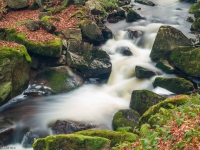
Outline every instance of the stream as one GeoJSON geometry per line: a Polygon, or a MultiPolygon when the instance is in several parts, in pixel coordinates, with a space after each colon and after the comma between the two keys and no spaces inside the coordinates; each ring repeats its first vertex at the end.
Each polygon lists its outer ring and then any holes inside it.
{"type": "Polygon", "coordinates": [[[112,130],[112,119],[117,110],[129,108],[129,105],[132,91],[146,89],[151,90],[159,94],[165,95],[174,94],[166,90],[159,88],[154,89],[152,83],[156,76],[148,79],[139,79],[135,77],[135,66],[138,65],[147,68],[156,72],[161,76],[172,77],[176,75],[169,75],[165,74],[160,70],[155,67],[155,63],[153,63],[149,57],[150,52],[158,30],[161,25],[166,24],[171,25],[180,30],[190,39],[196,36],[190,33],[190,24],[186,20],[189,15],[188,10],[191,5],[190,3],[180,2],[176,0],[152,0],[157,5],[153,7],[136,3],[132,0],[131,4],[135,5],[132,9],[136,9],[138,13],[146,19],[131,23],[123,21],[114,24],[106,23],[106,26],[111,29],[116,38],[108,40],[102,47],[103,50],[107,52],[110,56],[112,64],[112,71],[107,83],[97,83],[95,79],[89,79],[92,81],[86,83],[76,90],[58,95],[37,97],[27,97],[22,94],[12,100],[6,104],[0,107],[0,117],[4,116],[13,120],[16,122],[16,127],[20,129],[14,134],[13,144],[2,149],[14,148],[15,150],[32,149],[33,148],[22,148],[20,144],[24,133],[20,133],[22,128],[34,129],[38,128],[50,134],[48,127],[48,125],[59,119],[93,124],[98,124],[100,129],[105,129],[112,130]],[[123,56],[115,51],[116,49],[124,46],[129,47],[134,56],[123,56]],[[142,31],[143,35],[137,38],[129,38],[127,30],[136,31],[142,31]],[[139,7],[142,10],[137,10],[139,7]]]}

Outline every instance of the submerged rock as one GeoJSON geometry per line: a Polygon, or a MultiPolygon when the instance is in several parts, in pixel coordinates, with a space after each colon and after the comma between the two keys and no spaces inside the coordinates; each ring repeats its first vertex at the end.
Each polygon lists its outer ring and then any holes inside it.
{"type": "Polygon", "coordinates": [[[171,78],[157,77],[153,83],[153,86],[156,87],[158,86],[168,90],[174,93],[178,94],[182,94],[187,92],[195,90],[194,89],[194,88],[193,84],[189,81],[183,78],[171,78]]]}
{"type": "Polygon", "coordinates": [[[145,0],[135,0],[135,2],[142,4],[151,6],[155,6],[155,3],[151,2],[153,1],[145,0]]]}
{"type": "Polygon", "coordinates": [[[139,78],[149,78],[155,75],[157,75],[157,73],[142,67],[138,66],[136,66],[135,69],[136,77],[139,78]]]}
{"type": "Polygon", "coordinates": [[[163,97],[153,92],[146,90],[136,90],[132,92],[132,94],[130,104],[130,108],[131,108],[139,112],[140,116],[141,115],[152,106],[164,100],[166,98],[164,97],[163,97]]]}
{"type": "MultiPolygon", "coordinates": [[[[20,94],[28,87],[29,79],[29,73],[31,65],[31,59],[26,49],[23,45],[19,45],[13,48],[11,47],[9,47],[9,42],[8,44],[7,42],[8,46],[1,46],[0,47],[0,104],[4,103],[10,99],[20,94]]],[[[0,40],[0,45],[1,45],[1,41],[0,40]]]]}
{"type": "Polygon", "coordinates": [[[111,147],[121,142],[125,141],[129,142],[133,142],[137,141],[138,136],[136,134],[130,133],[129,132],[125,133],[115,131],[107,130],[84,130],[86,131],[82,131],[75,133],[79,135],[89,136],[96,137],[100,137],[105,138],[111,140],[111,147]]]}
{"type": "Polygon", "coordinates": [[[164,59],[168,60],[171,53],[174,49],[180,46],[192,46],[192,44],[191,42],[182,32],[175,28],[170,26],[162,26],[160,27],[153,45],[152,50],[150,54],[150,58],[154,61],[156,61],[160,59],[164,59]]]}
{"type": "Polygon", "coordinates": [[[125,56],[132,56],[133,54],[130,49],[129,47],[123,46],[122,47],[118,47],[116,50],[116,52],[121,54],[125,56]]]}
{"type": "Polygon", "coordinates": [[[74,123],[69,121],[64,121],[58,120],[51,126],[51,130],[53,131],[53,134],[68,134],[76,132],[83,130],[92,129],[90,128],[94,128],[97,126],[89,124],[78,123],[74,123]]]}
{"type": "Polygon", "coordinates": [[[62,134],[64,135],[53,136],[49,136],[45,138],[38,139],[33,145],[33,149],[36,150],[41,150],[45,149],[52,150],[60,149],[67,150],[83,150],[87,149],[94,150],[109,150],[110,148],[110,140],[100,137],[93,137],[81,135],[75,134],[70,134],[66,135],[62,134]]]}
{"type": "Polygon", "coordinates": [[[131,129],[135,129],[133,128],[138,127],[139,123],[140,114],[137,111],[129,109],[123,109],[125,110],[120,110],[116,113],[115,114],[113,118],[112,125],[114,130],[116,130],[121,127],[130,127],[131,129]]]}
{"type": "Polygon", "coordinates": [[[61,67],[57,67],[47,68],[36,74],[35,78],[34,79],[36,83],[44,83],[44,85],[50,87],[53,92],[55,93],[66,92],[75,89],[80,86],[84,83],[84,79],[80,76],[75,71],[70,68],[66,66],[59,66],[61,67]]]}

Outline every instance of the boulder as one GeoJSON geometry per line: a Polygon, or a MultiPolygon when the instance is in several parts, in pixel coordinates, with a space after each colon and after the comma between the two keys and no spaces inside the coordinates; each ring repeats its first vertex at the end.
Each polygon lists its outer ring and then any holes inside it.
{"type": "Polygon", "coordinates": [[[54,135],[55,134],[68,134],[76,132],[83,130],[85,130],[95,128],[95,125],[87,124],[79,123],[75,123],[68,121],[57,120],[54,124],[50,127],[54,135]]]}
{"type": "Polygon", "coordinates": [[[112,125],[114,130],[116,130],[121,127],[129,127],[133,130],[136,127],[138,127],[139,123],[140,114],[137,111],[129,109],[123,109],[125,110],[120,110],[116,113],[115,114],[113,118],[112,125]]]}
{"type": "Polygon", "coordinates": [[[49,22],[40,21],[42,22],[40,23],[43,30],[48,31],[46,32],[53,33],[56,29],[56,28],[53,23],[49,22]]]}
{"type": "Polygon", "coordinates": [[[40,150],[44,149],[53,150],[59,149],[68,150],[82,150],[86,149],[95,150],[109,150],[110,148],[110,140],[109,140],[105,138],[97,137],[83,136],[85,135],[70,134],[66,135],[62,134],[64,135],[50,136],[45,137],[47,138],[42,138],[35,141],[33,145],[33,149],[36,150],[40,150]]]}
{"type": "Polygon", "coordinates": [[[4,103],[10,99],[20,94],[28,87],[29,79],[29,73],[31,65],[31,59],[26,49],[23,45],[21,45],[14,43],[14,44],[10,42],[0,41],[0,90],[0,104],[4,103]]]}
{"type": "Polygon", "coordinates": [[[104,38],[105,41],[109,39],[112,39],[113,35],[111,30],[107,27],[104,25],[103,25],[102,29],[101,27],[102,34],[104,38]]]}
{"type": "Polygon", "coordinates": [[[67,62],[70,67],[75,68],[79,71],[84,74],[85,77],[99,77],[100,75],[109,74],[110,74],[112,65],[110,61],[109,55],[106,52],[99,49],[88,43],[80,41],[70,40],[68,43],[67,62]]]}
{"type": "Polygon", "coordinates": [[[135,2],[142,4],[151,6],[155,6],[155,3],[151,2],[153,1],[145,0],[135,0],[135,2]]]}
{"type": "Polygon", "coordinates": [[[140,116],[141,115],[152,106],[164,100],[166,98],[164,97],[163,97],[153,92],[146,90],[136,90],[132,92],[130,104],[130,108],[135,110],[139,112],[140,116]]]}
{"type": "Polygon", "coordinates": [[[175,67],[179,69],[186,74],[190,76],[199,77],[200,77],[200,66],[199,62],[200,56],[200,47],[180,47],[176,49],[171,53],[170,60],[171,62],[175,67]]]}
{"type": "Polygon", "coordinates": [[[99,1],[93,0],[88,0],[85,4],[88,9],[89,7],[89,9],[91,13],[91,14],[96,15],[100,15],[105,13],[105,11],[103,7],[99,1]]]}
{"type": "Polygon", "coordinates": [[[116,50],[116,52],[121,54],[125,56],[132,56],[133,54],[130,49],[129,47],[123,46],[122,47],[118,47],[116,50]]]}
{"type": "Polygon", "coordinates": [[[13,9],[19,9],[24,8],[29,6],[29,0],[6,0],[7,6],[13,9]]]}
{"type": "Polygon", "coordinates": [[[81,31],[82,33],[83,39],[85,39],[92,43],[100,43],[104,41],[104,39],[101,31],[95,22],[93,22],[89,20],[84,20],[80,22],[81,31]]]}
{"type": "Polygon", "coordinates": [[[61,55],[62,49],[62,40],[59,38],[55,36],[55,38],[54,40],[50,40],[42,42],[35,42],[30,40],[26,38],[25,34],[17,32],[16,30],[11,28],[7,29],[3,29],[5,28],[1,29],[0,30],[0,38],[1,40],[12,41],[17,43],[22,44],[28,49],[26,50],[33,52],[33,53],[45,56],[55,57],[59,57],[61,55]]]}
{"type": "Polygon", "coordinates": [[[156,67],[160,69],[164,72],[168,74],[173,74],[175,72],[175,68],[169,64],[167,60],[159,60],[156,65],[156,67]]]}
{"type": "Polygon", "coordinates": [[[125,141],[129,142],[133,142],[137,141],[138,136],[135,134],[127,132],[125,133],[115,131],[107,130],[83,130],[85,131],[80,131],[75,134],[87,136],[97,137],[100,137],[105,138],[111,140],[111,147],[116,145],[117,144],[125,141]]]}
{"type": "Polygon", "coordinates": [[[198,18],[192,23],[191,28],[191,30],[196,31],[200,31],[200,18],[198,18]]]}
{"type": "Polygon", "coordinates": [[[136,66],[135,69],[136,77],[139,78],[149,78],[155,75],[157,75],[157,73],[142,67],[138,66],[136,66]]]}
{"type": "Polygon", "coordinates": [[[182,32],[175,28],[170,26],[162,26],[160,27],[153,45],[152,50],[150,54],[150,58],[154,61],[156,61],[160,59],[164,59],[168,60],[170,55],[174,48],[176,48],[180,46],[191,46],[192,44],[191,42],[182,32]]]}
{"type": "Polygon", "coordinates": [[[156,87],[158,86],[168,90],[176,94],[181,94],[191,91],[195,90],[194,89],[194,88],[193,84],[189,81],[183,78],[178,78],[180,77],[174,78],[168,78],[160,77],[156,77],[155,81],[153,82],[153,86],[156,87]]]}
{"type": "Polygon", "coordinates": [[[79,28],[68,28],[62,31],[62,32],[64,35],[68,40],[73,39],[78,40],[76,41],[81,41],[82,40],[82,36],[81,29],[79,28]]]}
{"type": "Polygon", "coordinates": [[[130,9],[126,12],[125,17],[126,15],[126,21],[129,22],[133,22],[138,20],[143,18],[138,14],[138,13],[131,9],[130,9]]]}
{"type": "Polygon", "coordinates": [[[43,70],[36,74],[35,78],[34,76],[34,81],[37,83],[44,83],[44,85],[50,87],[53,92],[56,93],[66,92],[74,89],[80,86],[84,83],[84,79],[80,76],[73,70],[66,66],[59,66],[61,67],[57,67],[47,68],[43,70]]]}
{"type": "MultiPolygon", "coordinates": [[[[189,96],[185,95],[179,95],[177,96],[171,97],[166,99],[163,101],[162,101],[157,104],[150,107],[141,117],[139,121],[140,127],[142,124],[149,123],[152,125],[157,122],[153,122],[153,117],[156,113],[160,112],[164,113],[168,113],[164,111],[167,109],[172,109],[181,105],[183,105],[187,103],[191,98],[189,96]]],[[[170,115],[169,113],[168,115],[170,115]]]]}
{"type": "Polygon", "coordinates": [[[35,31],[40,29],[40,22],[39,21],[31,20],[29,21],[25,24],[27,28],[31,31],[35,31]]]}

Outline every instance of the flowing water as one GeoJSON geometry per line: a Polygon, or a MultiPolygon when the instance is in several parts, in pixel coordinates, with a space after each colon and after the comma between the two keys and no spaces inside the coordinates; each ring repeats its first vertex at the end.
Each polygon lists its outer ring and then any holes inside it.
{"type": "MultiPolygon", "coordinates": [[[[112,65],[112,72],[107,83],[103,84],[88,83],[77,89],[68,93],[37,98],[32,98],[21,96],[12,100],[9,104],[0,107],[1,115],[8,117],[17,122],[16,126],[19,128],[26,127],[30,129],[40,128],[48,132],[48,125],[53,122],[59,119],[95,124],[99,124],[101,129],[112,129],[111,123],[114,113],[121,109],[129,108],[129,104],[131,96],[131,92],[134,90],[145,89],[151,90],[160,94],[171,94],[170,92],[163,89],[153,88],[152,83],[155,77],[148,79],[137,79],[135,76],[135,66],[138,65],[147,68],[156,72],[162,76],[168,76],[154,66],[156,65],[150,60],[149,55],[157,32],[160,26],[164,24],[169,24],[179,29],[189,37],[195,36],[189,33],[190,23],[185,21],[188,15],[188,10],[191,4],[182,2],[181,3],[176,0],[155,0],[154,2],[159,5],[153,7],[142,5],[132,2],[135,6],[132,9],[142,8],[136,12],[142,15],[146,19],[131,23],[127,23],[124,21],[115,24],[105,23],[111,29],[115,36],[115,38],[108,40],[101,48],[109,54],[110,54],[112,65]],[[116,48],[124,46],[129,47],[134,56],[123,56],[116,52],[116,48]],[[131,39],[127,39],[127,30],[136,31],[140,31],[144,34],[140,37],[131,39]]],[[[20,144],[10,145],[9,146],[19,150],[23,149],[20,144]]],[[[14,137],[19,141],[17,132],[14,137]]]]}

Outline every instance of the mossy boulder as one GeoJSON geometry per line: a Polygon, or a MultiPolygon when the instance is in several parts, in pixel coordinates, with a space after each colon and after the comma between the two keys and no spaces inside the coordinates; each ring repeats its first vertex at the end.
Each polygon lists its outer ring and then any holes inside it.
{"type": "Polygon", "coordinates": [[[34,80],[39,83],[45,83],[45,85],[51,88],[54,93],[58,93],[65,92],[72,90],[80,86],[84,83],[84,79],[80,76],[74,71],[70,68],[66,66],[59,66],[61,67],[57,67],[47,68],[36,74],[34,80]]]}
{"type": "Polygon", "coordinates": [[[100,29],[95,22],[94,22],[90,20],[84,20],[80,22],[80,26],[83,38],[84,39],[85,39],[92,43],[100,43],[104,41],[104,39],[102,33],[100,29]]]}
{"type": "Polygon", "coordinates": [[[149,70],[140,66],[136,66],[135,69],[135,73],[137,78],[149,78],[157,74],[156,72],[149,70]]]}
{"type": "MultiPolygon", "coordinates": [[[[198,18],[192,23],[191,28],[191,30],[195,31],[199,31],[200,33],[200,18],[198,18]]],[[[199,14],[199,13],[198,12],[198,14],[199,14]]]]}
{"type": "Polygon", "coordinates": [[[152,106],[164,100],[165,98],[153,92],[146,90],[136,90],[132,92],[130,104],[130,108],[131,108],[139,112],[140,116],[141,115],[152,106]]]}
{"type": "Polygon", "coordinates": [[[66,38],[70,40],[70,39],[74,39],[80,41],[82,40],[82,36],[81,29],[79,28],[68,28],[62,31],[62,32],[66,38]]]}
{"type": "Polygon", "coordinates": [[[67,51],[68,49],[67,56],[67,62],[70,67],[75,68],[79,71],[85,75],[85,77],[98,77],[101,75],[110,74],[112,64],[111,64],[109,56],[105,51],[101,50],[86,42],[78,41],[74,40],[70,40],[68,43],[68,46],[67,51]]]}
{"type": "Polygon", "coordinates": [[[153,45],[152,50],[150,54],[150,58],[154,61],[156,61],[160,59],[164,59],[168,60],[171,53],[174,49],[180,46],[192,46],[192,44],[191,42],[182,32],[175,28],[170,26],[162,26],[160,27],[153,45]]]}
{"type": "MultiPolygon", "coordinates": [[[[5,46],[0,46],[0,104],[4,103],[15,96],[19,95],[20,94],[27,88],[29,81],[29,73],[31,65],[31,59],[26,49],[23,45],[19,45],[15,47],[13,47],[5,46]]],[[[0,40],[0,45],[1,45],[1,41],[0,40]]]]}
{"type": "Polygon", "coordinates": [[[106,139],[107,138],[95,137],[86,136],[74,134],[63,135],[65,134],[61,135],[53,136],[47,136],[49,137],[39,139],[34,142],[33,147],[34,150],[62,150],[60,149],[67,150],[105,150],[109,150],[110,148],[110,140],[106,139]]]}
{"type": "Polygon", "coordinates": [[[153,123],[155,122],[152,122],[151,117],[157,113],[159,113],[159,111],[161,111],[165,109],[172,109],[180,105],[182,105],[188,102],[191,98],[189,96],[185,95],[179,95],[177,96],[176,96],[168,98],[161,102],[157,104],[150,107],[141,117],[139,121],[140,127],[143,124],[148,123],[152,124],[153,123]]]}
{"type": "Polygon", "coordinates": [[[199,13],[200,12],[199,8],[200,10],[200,2],[199,2],[194,4],[190,7],[189,12],[190,13],[194,13],[192,14],[199,13]]]}
{"type": "Polygon", "coordinates": [[[177,68],[179,69],[186,74],[190,76],[199,77],[200,77],[200,61],[199,63],[200,55],[200,48],[198,47],[180,47],[176,49],[171,53],[170,60],[173,65],[177,68]]]}
{"type": "Polygon", "coordinates": [[[56,39],[43,42],[35,42],[27,39],[25,35],[23,33],[19,33],[14,30],[16,29],[0,29],[0,39],[2,40],[11,41],[24,45],[27,49],[27,50],[40,55],[55,57],[59,57],[61,55],[62,47],[62,40],[59,38],[55,37],[55,38],[56,39]]]}
{"type": "Polygon", "coordinates": [[[156,87],[158,86],[168,90],[174,93],[178,94],[182,94],[187,92],[195,90],[194,89],[194,88],[193,84],[189,81],[183,78],[178,78],[180,77],[174,78],[168,78],[160,77],[156,77],[154,83],[153,81],[153,86],[156,87]]]}
{"type": "Polygon", "coordinates": [[[135,11],[131,8],[127,10],[125,14],[126,20],[128,22],[132,22],[136,21],[140,19],[142,19],[142,17],[135,11]]]}
{"type": "Polygon", "coordinates": [[[80,131],[75,134],[78,134],[88,136],[97,137],[101,137],[111,140],[111,147],[121,142],[127,141],[128,142],[132,142],[137,141],[138,136],[136,134],[130,133],[129,132],[125,133],[115,131],[107,130],[86,130],[84,131],[80,131]]]}
{"type": "Polygon", "coordinates": [[[112,125],[114,130],[116,130],[121,127],[130,127],[131,129],[135,129],[133,128],[138,127],[139,123],[140,114],[137,111],[129,109],[123,109],[125,110],[120,110],[116,113],[115,114],[113,118],[112,125]]]}
{"type": "Polygon", "coordinates": [[[19,9],[24,8],[29,6],[29,0],[6,0],[7,6],[13,9],[19,9]]]}
{"type": "Polygon", "coordinates": [[[94,0],[88,0],[85,4],[88,9],[89,7],[89,9],[91,13],[91,14],[96,15],[102,15],[106,13],[106,12],[100,1],[94,0]]]}
{"type": "Polygon", "coordinates": [[[160,69],[164,72],[168,74],[173,74],[175,72],[175,68],[171,65],[169,64],[167,60],[159,60],[156,65],[156,67],[160,69]]]}

